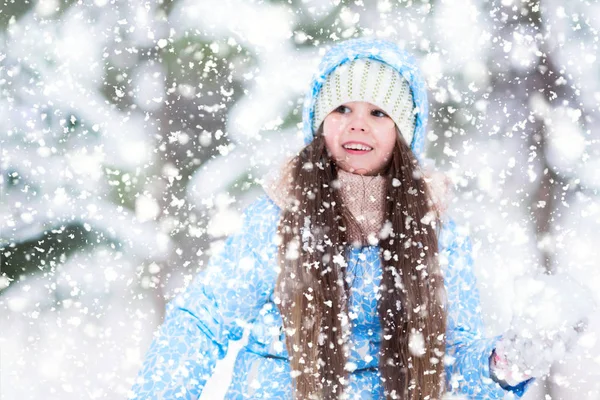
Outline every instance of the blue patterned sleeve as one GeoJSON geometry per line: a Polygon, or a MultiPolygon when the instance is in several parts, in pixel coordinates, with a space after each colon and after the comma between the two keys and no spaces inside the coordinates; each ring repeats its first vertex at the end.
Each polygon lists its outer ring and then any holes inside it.
{"type": "Polygon", "coordinates": [[[454,221],[449,221],[444,227],[440,236],[440,262],[444,276],[447,296],[447,330],[446,341],[447,345],[446,366],[448,389],[452,393],[466,396],[470,399],[501,399],[511,392],[517,397],[521,397],[533,380],[526,381],[515,387],[502,386],[490,376],[489,362],[497,342],[502,335],[490,338],[483,335],[484,324],[481,312],[480,298],[475,275],[473,271],[473,261],[471,253],[471,243],[468,236],[459,234],[454,221]]]}
{"type": "Polygon", "coordinates": [[[264,263],[258,255],[259,244],[265,240],[265,231],[269,222],[273,222],[272,207],[263,197],[245,209],[241,231],[228,237],[223,248],[211,257],[206,268],[198,274],[190,285],[167,305],[166,316],[151,344],[130,395],[129,399],[198,399],[218,360],[226,356],[229,340],[238,340],[243,336],[244,325],[253,321],[272,290],[274,282],[269,282],[261,268],[264,263]]]}

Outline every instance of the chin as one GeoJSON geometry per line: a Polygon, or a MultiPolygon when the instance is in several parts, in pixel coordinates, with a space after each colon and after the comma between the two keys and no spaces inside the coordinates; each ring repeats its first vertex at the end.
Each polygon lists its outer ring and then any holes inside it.
{"type": "Polygon", "coordinates": [[[350,166],[347,170],[352,173],[360,175],[374,175],[375,173],[372,168],[367,168],[359,166],[350,166]]]}

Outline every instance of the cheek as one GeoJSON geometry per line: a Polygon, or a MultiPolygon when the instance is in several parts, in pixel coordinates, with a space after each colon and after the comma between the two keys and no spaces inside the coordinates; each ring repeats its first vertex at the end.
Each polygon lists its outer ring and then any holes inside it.
{"type": "Polygon", "coordinates": [[[380,149],[382,149],[385,154],[389,154],[392,153],[397,139],[397,133],[394,126],[391,127],[387,126],[380,131],[379,139],[380,149]]]}
{"type": "Polygon", "coordinates": [[[325,138],[325,146],[329,155],[334,155],[335,149],[335,145],[333,140],[332,139],[331,135],[326,135],[325,138]]]}
{"type": "Polygon", "coordinates": [[[334,116],[329,116],[324,120],[323,131],[326,145],[330,151],[332,150],[337,143],[340,135],[341,129],[341,125],[339,119],[334,116]]]}
{"type": "Polygon", "coordinates": [[[342,121],[339,115],[337,114],[331,113],[324,119],[323,124],[323,128],[325,133],[332,133],[340,131],[342,127],[342,121]]]}
{"type": "Polygon", "coordinates": [[[386,141],[384,148],[385,148],[386,155],[387,154],[391,154],[393,151],[395,144],[396,140],[395,136],[390,138],[386,141]]]}

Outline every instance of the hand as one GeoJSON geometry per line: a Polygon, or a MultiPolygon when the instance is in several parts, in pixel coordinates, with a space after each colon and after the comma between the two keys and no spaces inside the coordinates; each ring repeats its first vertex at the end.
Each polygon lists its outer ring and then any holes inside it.
{"type": "Polygon", "coordinates": [[[596,306],[592,294],[566,274],[558,275],[543,275],[533,278],[520,279],[515,285],[514,313],[510,328],[503,336],[496,348],[491,367],[497,379],[504,381],[512,386],[531,377],[541,377],[548,374],[553,363],[564,358],[565,354],[575,346],[580,333],[584,332],[587,327],[588,316],[596,306]]]}

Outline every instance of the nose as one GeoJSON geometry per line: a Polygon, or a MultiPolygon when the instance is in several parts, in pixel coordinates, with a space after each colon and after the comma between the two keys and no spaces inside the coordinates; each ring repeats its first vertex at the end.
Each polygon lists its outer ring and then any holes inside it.
{"type": "Polygon", "coordinates": [[[367,129],[367,123],[365,117],[363,116],[361,112],[354,112],[353,115],[349,125],[350,130],[354,132],[365,132],[367,129]]]}

